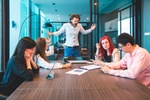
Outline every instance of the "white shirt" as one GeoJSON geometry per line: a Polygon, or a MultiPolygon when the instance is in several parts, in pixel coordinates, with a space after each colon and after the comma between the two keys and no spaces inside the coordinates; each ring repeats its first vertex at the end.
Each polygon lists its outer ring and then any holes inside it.
{"type": "MultiPolygon", "coordinates": [[[[40,67],[48,69],[52,69],[52,68],[54,64],[52,63],[50,63],[46,61],[41,57],[37,58],[37,56],[34,56],[34,60],[36,64],[40,67]]],[[[58,63],[56,63],[54,69],[57,69],[62,68],[62,64],[58,63]]]]}
{"type": "Polygon", "coordinates": [[[46,49],[45,53],[46,51],[46,56],[49,56],[54,54],[54,46],[52,44],[50,47],[49,45],[49,50],[47,51],[46,49]]]}
{"type": "Polygon", "coordinates": [[[128,68],[125,70],[111,70],[110,73],[111,74],[116,76],[125,77],[133,79],[137,79],[140,82],[146,86],[148,86],[149,89],[150,87],[150,55],[146,49],[142,48],[137,45],[136,46],[133,52],[131,53],[133,54],[127,53],[126,53],[122,59],[118,62],[115,64],[108,64],[108,66],[114,69],[118,69],[122,68],[123,69],[128,68]]]}
{"type": "Polygon", "coordinates": [[[59,31],[52,33],[55,35],[59,35],[63,33],[66,33],[66,40],[65,45],[68,46],[72,47],[75,46],[79,46],[78,35],[80,31],[82,34],[87,34],[93,31],[90,30],[92,29],[85,30],[79,22],[78,25],[75,27],[71,25],[73,24],[69,23],[66,23],[64,24],[63,25],[59,31]]]}

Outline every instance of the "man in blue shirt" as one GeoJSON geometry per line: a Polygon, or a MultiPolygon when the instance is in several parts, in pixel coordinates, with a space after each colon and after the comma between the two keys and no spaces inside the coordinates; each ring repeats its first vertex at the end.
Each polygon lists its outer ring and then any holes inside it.
{"type": "Polygon", "coordinates": [[[91,32],[93,31],[91,30],[94,30],[96,26],[95,24],[92,24],[91,28],[87,30],[86,31],[80,23],[79,24],[80,18],[81,17],[77,14],[74,14],[70,16],[70,22],[63,24],[63,26],[59,29],[61,30],[52,33],[47,31],[47,35],[48,34],[51,36],[56,35],[60,35],[60,34],[65,32],[66,34],[66,40],[65,44],[66,48],[65,46],[64,56],[67,57],[73,57],[71,56],[75,57],[78,57],[79,55],[79,48],[80,50],[79,46],[78,35],[80,31],[82,34],[87,34],[91,32]]]}

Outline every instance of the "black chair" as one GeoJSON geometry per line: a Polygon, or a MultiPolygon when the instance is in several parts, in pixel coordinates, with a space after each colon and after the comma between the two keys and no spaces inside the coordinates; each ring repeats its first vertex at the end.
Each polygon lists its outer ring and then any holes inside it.
{"type": "MultiPolygon", "coordinates": [[[[0,100],[6,100],[7,98],[8,97],[1,94],[0,95],[0,100]]],[[[0,72],[0,82],[1,82],[3,78],[4,72],[0,72]]]]}
{"type": "Polygon", "coordinates": [[[4,72],[0,72],[0,81],[1,83],[4,73],[4,72]]]}

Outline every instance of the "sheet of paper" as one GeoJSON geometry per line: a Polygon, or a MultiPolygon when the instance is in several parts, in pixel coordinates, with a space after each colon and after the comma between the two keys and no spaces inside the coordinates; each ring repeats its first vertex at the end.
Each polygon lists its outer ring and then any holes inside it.
{"type": "Polygon", "coordinates": [[[91,70],[100,68],[102,66],[94,65],[88,65],[84,66],[80,66],[80,68],[87,70],[91,70]]]}
{"type": "Polygon", "coordinates": [[[74,69],[65,73],[67,74],[71,74],[80,75],[88,71],[89,70],[79,69],[74,69]]]}

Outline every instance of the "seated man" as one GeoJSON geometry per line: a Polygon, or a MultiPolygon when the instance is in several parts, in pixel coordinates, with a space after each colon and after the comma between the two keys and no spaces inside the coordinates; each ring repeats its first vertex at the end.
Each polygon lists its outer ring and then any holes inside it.
{"type": "Polygon", "coordinates": [[[138,81],[143,84],[149,88],[150,88],[150,55],[148,51],[143,48],[140,47],[136,44],[134,44],[134,40],[133,37],[126,33],[123,33],[119,35],[117,39],[117,44],[118,42],[119,47],[122,51],[126,53],[122,59],[119,62],[115,63],[103,63],[99,61],[94,61],[97,63],[101,65],[102,63],[103,67],[101,67],[101,70],[105,73],[112,75],[123,77],[139,80],[138,81]]]}

